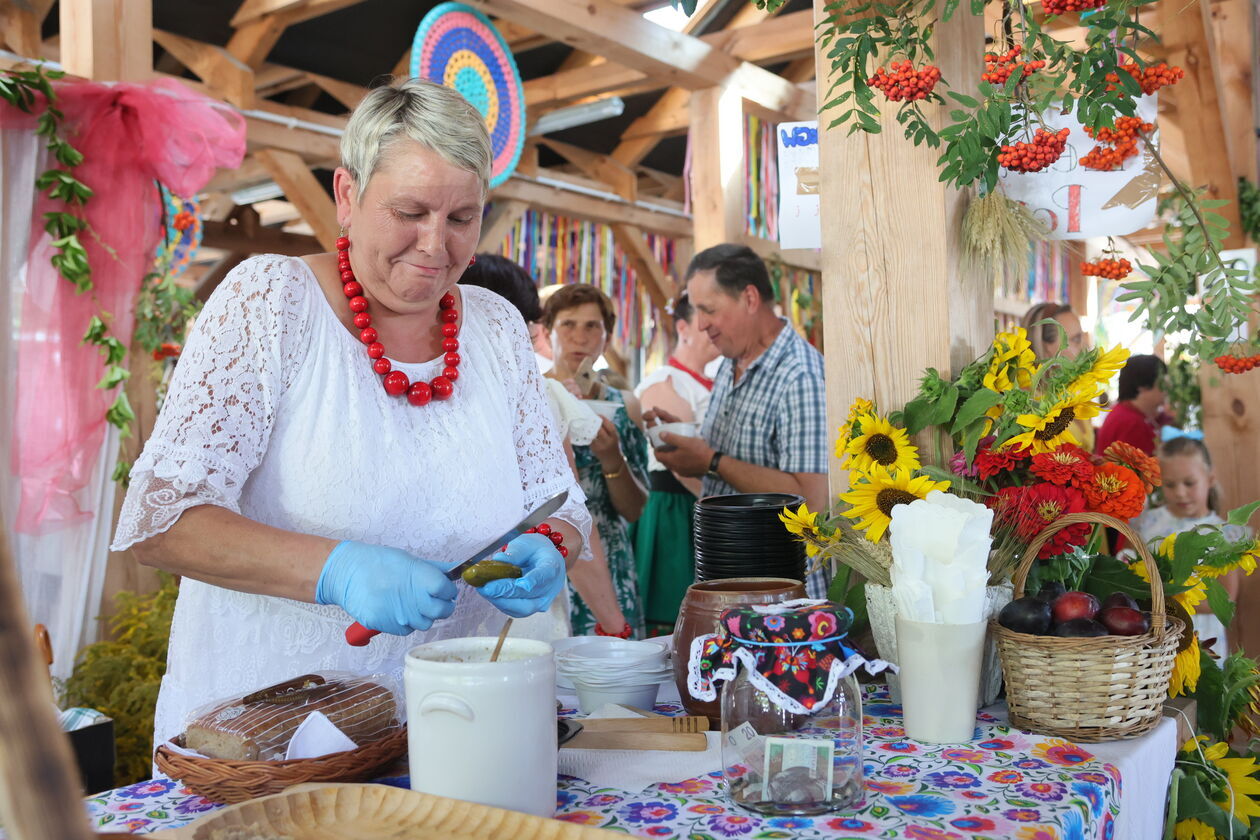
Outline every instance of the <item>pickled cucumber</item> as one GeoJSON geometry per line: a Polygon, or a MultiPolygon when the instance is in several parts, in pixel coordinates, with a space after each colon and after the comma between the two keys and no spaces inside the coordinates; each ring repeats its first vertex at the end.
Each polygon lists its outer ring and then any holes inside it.
{"type": "Polygon", "coordinates": [[[494,580],[509,578],[521,578],[523,573],[520,567],[510,563],[493,560],[483,560],[464,570],[461,576],[463,580],[471,586],[479,588],[494,580]]]}

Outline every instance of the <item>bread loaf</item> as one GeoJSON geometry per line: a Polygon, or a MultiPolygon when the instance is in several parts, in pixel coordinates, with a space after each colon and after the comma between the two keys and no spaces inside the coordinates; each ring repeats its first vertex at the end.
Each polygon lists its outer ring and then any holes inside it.
{"type": "Polygon", "coordinates": [[[320,711],[349,738],[360,745],[373,741],[396,723],[397,713],[395,697],[388,688],[370,680],[361,678],[328,679],[312,673],[240,698],[221,703],[188,725],[184,745],[211,758],[238,760],[281,760],[294,732],[311,712],[320,711]]]}

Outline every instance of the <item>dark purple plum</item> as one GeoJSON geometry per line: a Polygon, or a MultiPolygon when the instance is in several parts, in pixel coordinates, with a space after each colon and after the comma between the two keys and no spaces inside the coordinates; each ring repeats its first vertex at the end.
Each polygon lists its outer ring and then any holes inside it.
{"type": "Polygon", "coordinates": [[[999,624],[1006,628],[1015,632],[1037,635],[1045,635],[1049,633],[1052,616],[1050,605],[1038,597],[1026,596],[1012,601],[1003,608],[998,617],[999,624]]]}
{"type": "Polygon", "coordinates": [[[1062,622],[1055,627],[1055,635],[1062,637],[1093,637],[1109,635],[1107,628],[1093,619],[1077,618],[1062,622]]]}
{"type": "Polygon", "coordinates": [[[1112,607],[1123,607],[1134,610],[1140,610],[1136,601],[1129,594],[1122,592],[1113,592],[1102,604],[1101,608],[1105,610],[1112,607]]]}
{"type": "Polygon", "coordinates": [[[1043,584],[1036,597],[1049,604],[1054,602],[1060,596],[1066,593],[1066,588],[1063,583],[1056,581],[1049,581],[1043,584]]]}

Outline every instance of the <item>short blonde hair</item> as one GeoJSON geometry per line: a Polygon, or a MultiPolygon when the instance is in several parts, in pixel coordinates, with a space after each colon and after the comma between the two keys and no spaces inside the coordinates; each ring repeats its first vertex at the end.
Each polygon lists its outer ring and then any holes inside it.
{"type": "Polygon", "coordinates": [[[356,183],[356,198],[360,198],[379,165],[382,156],[394,142],[404,139],[412,140],[435,152],[451,164],[477,175],[482,184],[483,194],[487,191],[492,165],[492,147],[483,116],[456,90],[423,79],[409,78],[370,91],[350,117],[340,143],[342,164],[356,183]]]}

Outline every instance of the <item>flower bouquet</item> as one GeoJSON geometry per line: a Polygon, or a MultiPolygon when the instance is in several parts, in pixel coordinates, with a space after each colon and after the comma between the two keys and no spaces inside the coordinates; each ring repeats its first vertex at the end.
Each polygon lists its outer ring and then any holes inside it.
{"type": "MultiPolygon", "coordinates": [[[[900,410],[884,416],[870,400],[856,399],[838,433],[835,452],[849,472],[849,488],[827,516],[803,508],[783,514],[784,525],[806,543],[807,554],[832,565],[833,581],[828,595],[852,605],[854,573],[867,581],[866,596],[881,655],[892,656],[896,645],[880,639],[881,601],[890,582],[892,554],[887,535],[893,509],[941,490],[980,502],[994,510],[989,568],[992,615],[1010,599],[1010,577],[1028,545],[1052,523],[1067,514],[1093,510],[1125,521],[1141,512],[1148,490],[1159,483],[1158,462],[1120,443],[1099,460],[1080,448],[1079,428],[1101,412],[1099,399],[1129,355],[1125,348],[1088,349],[1072,360],[1060,355],[1038,364],[1024,328],[999,333],[987,351],[948,381],[932,368],[925,373],[917,395],[900,410]],[[924,447],[932,449],[933,459],[923,458],[924,447]]],[[[1050,558],[1091,542],[1101,545],[1103,529],[1079,523],[1057,531],[1038,552],[1040,558],[1050,558]]],[[[986,700],[997,694],[996,666],[987,669],[992,687],[982,692],[986,700]]]]}

